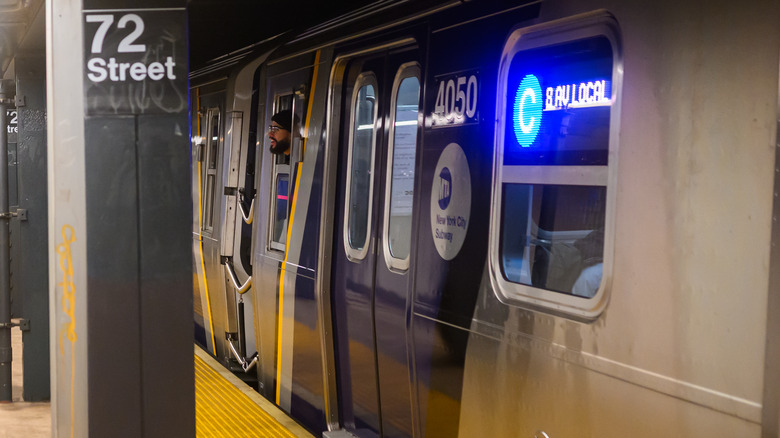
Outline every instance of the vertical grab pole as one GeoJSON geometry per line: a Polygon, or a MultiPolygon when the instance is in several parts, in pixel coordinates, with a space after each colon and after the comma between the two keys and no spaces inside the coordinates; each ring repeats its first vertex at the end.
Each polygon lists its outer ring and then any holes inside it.
{"type": "Polygon", "coordinates": [[[9,224],[10,219],[8,189],[8,144],[7,121],[6,113],[11,96],[11,80],[0,80],[0,402],[12,402],[12,375],[11,314],[9,224]]]}
{"type": "Polygon", "coordinates": [[[244,308],[243,295],[239,295],[238,312],[239,336],[239,351],[242,358],[246,359],[246,336],[245,329],[244,312],[244,308]]]}

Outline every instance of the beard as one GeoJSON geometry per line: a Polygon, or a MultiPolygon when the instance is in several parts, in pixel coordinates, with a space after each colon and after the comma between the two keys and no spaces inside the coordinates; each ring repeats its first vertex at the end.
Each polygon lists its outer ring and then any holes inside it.
{"type": "Polygon", "coordinates": [[[282,154],[288,150],[290,146],[289,140],[280,140],[282,141],[277,140],[277,141],[271,143],[269,149],[271,153],[276,154],[282,154]]]}

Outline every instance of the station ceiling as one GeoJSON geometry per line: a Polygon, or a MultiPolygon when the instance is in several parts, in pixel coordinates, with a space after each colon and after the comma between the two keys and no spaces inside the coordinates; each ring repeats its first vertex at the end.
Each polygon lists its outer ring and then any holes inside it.
{"type": "Polygon", "coordinates": [[[289,30],[302,29],[338,16],[358,7],[373,3],[377,0],[334,0],[330,1],[316,0],[188,0],[188,9],[190,29],[190,59],[191,69],[195,70],[209,60],[289,30]]]}
{"type": "Polygon", "coordinates": [[[38,27],[43,28],[45,19],[43,12],[44,0],[0,0],[0,76],[4,76],[19,48],[28,48],[32,50],[44,50],[44,40],[43,33],[34,32],[33,29],[38,27]]]}
{"type": "MultiPolygon", "coordinates": [[[[186,0],[189,26],[190,68],[194,70],[203,65],[209,60],[289,30],[300,29],[334,18],[354,8],[372,3],[376,0],[335,0],[327,2],[320,0],[186,0]]],[[[13,69],[9,68],[15,55],[21,51],[32,52],[41,52],[45,50],[45,25],[44,0],[0,0],[0,74],[5,78],[13,77],[13,69]]]]}

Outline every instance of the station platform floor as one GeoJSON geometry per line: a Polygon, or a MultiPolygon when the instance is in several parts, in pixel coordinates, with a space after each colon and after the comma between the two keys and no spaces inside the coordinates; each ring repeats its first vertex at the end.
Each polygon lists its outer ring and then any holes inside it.
{"type": "Polygon", "coordinates": [[[42,438],[51,436],[51,423],[50,402],[31,403],[22,401],[22,337],[21,330],[17,327],[13,327],[11,332],[13,353],[12,360],[12,403],[0,403],[0,438],[42,438]]]}
{"type": "MultiPolygon", "coordinates": [[[[196,345],[194,351],[196,411],[196,434],[197,438],[246,437],[269,437],[312,438],[314,437],[274,405],[265,399],[226,369],[196,345]]],[[[12,403],[0,403],[0,438],[38,438],[51,437],[51,411],[49,402],[30,403],[22,401],[22,338],[20,329],[13,327],[12,332],[13,361],[12,366],[12,403]]]]}
{"type": "Polygon", "coordinates": [[[222,366],[196,345],[195,350],[195,365],[196,429],[197,437],[266,437],[313,438],[313,436],[273,404],[264,398],[222,366]]]}

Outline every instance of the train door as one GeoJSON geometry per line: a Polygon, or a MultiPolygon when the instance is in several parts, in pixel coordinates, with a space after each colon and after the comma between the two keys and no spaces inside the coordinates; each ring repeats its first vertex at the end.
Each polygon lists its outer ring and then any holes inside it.
{"type": "Polygon", "coordinates": [[[195,226],[193,254],[198,275],[198,296],[194,297],[196,325],[195,335],[197,340],[217,357],[227,360],[230,356],[229,343],[237,339],[238,327],[236,293],[225,276],[225,261],[233,269],[233,248],[235,239],[238,172],[241,149],[242,113],[238,111],[227,111],[225,103],[225,90],[220,83],[218,87],[201,87],[205,93],[197,95],[199,109],[195,126],[199,140],[194,149],[197,166],[197,173],[193,181],[194,198],[197,216],[195,226]]]}
{"type": "Polygon", "coordinates": [[[336,196],[331,284],[334,325],[340,421],[347,430],[359,436],[411,436],[412,418],[407,342],[407,313],[410,285],[410,258],[413,254],[412,223],[415,160],[419,127],[422,119],[419,115],[420,83],[419,50],[415,47],[399,47],[348,59],[340,79],[341,89],[338,189],[336,196]]]}
{"type": "Polygon", "coordinates": [[[215,355],[223,353],[221,338],[217,333],[223,333],[225,328],[225,320],[221,317],[226,311],[223,300],[215,299],[219,294],[214,292],[219,289],[214,283],[207,283],[207,278],[217,278],[219,263],[218,218],[219,202],[219,163],[222,156],[223,140],[222,130],[224,114],[224,103],[221,92],[199,95],[199,108],[195,125],[199,139],[193,149],[195,156],[193,162],[198,164],[193,180],[194,200],[196,208],[193,226],[193,254],[198,274],[198,288],[199,296],[194,297],[194,303],[196,330],[196,339],[215,355]],[[211,285],[211,297],[208,293],[211,285]]]}

